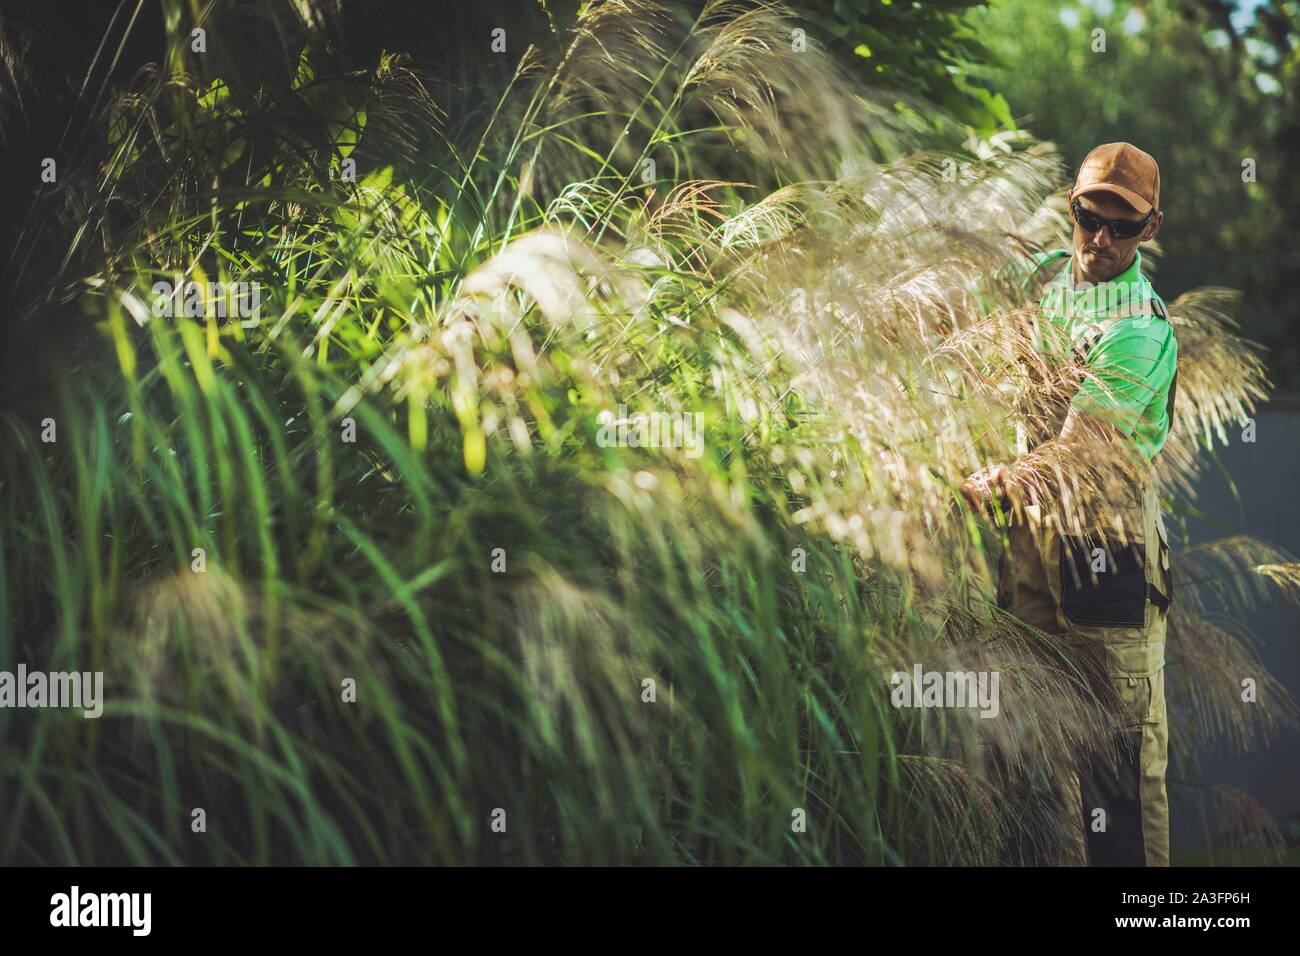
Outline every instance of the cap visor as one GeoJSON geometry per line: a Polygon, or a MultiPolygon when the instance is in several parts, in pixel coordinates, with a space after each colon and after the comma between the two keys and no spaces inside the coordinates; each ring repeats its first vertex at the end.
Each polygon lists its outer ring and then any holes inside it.
{"type": "Polygon", "coordinates": [[[1105,183],[1095,183],[1076,188],[1072,194],[1072,198],[1088,194],[1100,192],[1107,192],[1118,196],[1130,205],[1140,214],[1144,215],[1152,209],[1152,204],[1133,191],[1120,185],[1105,183]]]}

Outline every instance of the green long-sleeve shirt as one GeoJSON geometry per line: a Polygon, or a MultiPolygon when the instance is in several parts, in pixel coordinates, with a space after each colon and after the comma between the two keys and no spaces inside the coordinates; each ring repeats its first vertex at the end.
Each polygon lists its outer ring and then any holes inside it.
{"type": "Polygon", "coordinates": [[[1177,342],[1163,302],[1141,271],[1141,253],[1136,251],[1132,264],[1119,276],[1094,286],[1075,287],[1072,280],[1070,252],[1060,249],[1038,257],[1038,269],[1061,269],[1045,286],[1040,301],[1039,349],[1047,358],[1069,361],[1073,355],[1083,351],[1084,380],[1071,405],[1106,421],[1131,438],[1147,459],[1153,459],[1163,447],[1171,425],[1172,403],[1170,399],[1177,367],[1177,342]]]}

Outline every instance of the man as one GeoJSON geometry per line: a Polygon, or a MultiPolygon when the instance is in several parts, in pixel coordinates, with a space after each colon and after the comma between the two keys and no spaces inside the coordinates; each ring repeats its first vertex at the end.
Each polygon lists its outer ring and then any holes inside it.
{"type": "Polygon", "coordinates": [[[1171,587],[1167,541],[1152,463],[1164,445],[1172,421],[1178,347],[1163,304],[1141,271],[1140,244],[1155,238],[1162,224],[1159,169],[1153,157],[1126,142],[1098,146],[1085,158],[1069,197],[1074,224],[1072,248],[1043,256],[1037,268],[1048,276],[1036,322],[1036,347],[1049,364],[1075,363],[1082,381],[1038,442],[1026,442],[1016,462],[975,473],[962,486],[963,495],[980,511],[996,501],[1010,503],[1013,513],[999,584],[999,604],[1030,625],[1055,637],[1081,660],[1090,656],[1109,687],[1097,696],[1119,704],[1122,715],[1113,754],[1092,754],[1079,780],[1060,781],[1069,813],[1080,815],[1077,836],[1064,862],[1098,865],[1168,865],[1167,730],[1164,685],[1165,630],[1171,587]],[[1108,457],[1118,463],[1104,494],[1089,504],[1081,520],[1062,517],[1060,488],[1055,503],[1042,500],[1042,475],[1054,473],[1053,462],[1088,468],[1108,457]]]}

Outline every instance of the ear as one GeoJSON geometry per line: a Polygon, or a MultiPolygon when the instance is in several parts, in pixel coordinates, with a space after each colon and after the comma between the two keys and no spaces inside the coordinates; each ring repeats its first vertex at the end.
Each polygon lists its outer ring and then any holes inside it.
{"type": "Polygon", "coordinates": [[[1163,220],[1163,212],[1159,210],[1145,228],[1140,241],[1145,242],[1154,238],[1158,233],[1161,227],[1163,220]]]}

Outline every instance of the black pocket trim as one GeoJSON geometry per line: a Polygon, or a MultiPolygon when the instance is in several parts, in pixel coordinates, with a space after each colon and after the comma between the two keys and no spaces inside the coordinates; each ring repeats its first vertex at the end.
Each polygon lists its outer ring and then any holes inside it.
{"type": "Polygon", "coordinates": [[[1094,574],[1091,569],[1094,549],[1102,546],[1094,539],[1064,535],[1061,540],[1061,607],[1068,619],[1077,625],[1103,627],[1144,627],[1148,596],[1144,545],[1135,543],[1123,548],[1107,549],[1105,571],[1094,574]]]}
{"type": "Polygon", "coordinates": [[[1148,596],[1150,601],[1163,613],[1167,613],[1172,602],[1171,598],[1160,591],[1152,585],[1148,585],[1148,596]]]}

